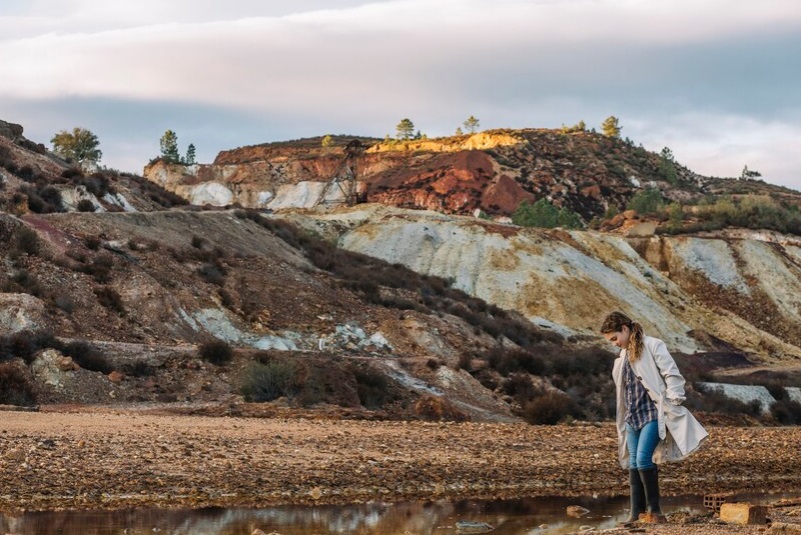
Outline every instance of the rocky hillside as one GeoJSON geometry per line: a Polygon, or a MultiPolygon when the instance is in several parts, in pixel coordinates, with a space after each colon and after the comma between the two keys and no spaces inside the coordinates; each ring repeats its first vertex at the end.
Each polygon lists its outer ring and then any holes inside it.
{"type": "MultiPolygon", "coordinates": [[[[175,407],[219,413],[270,413],[302,406],[337,415],[494,420],[562,418],[601,419],[609,417],[609,347],[595,332],[605,312],[620,308],[642,319],[648,331],[663,337],[697,380],[759,370],[780,370],[788,386],[796,385],[801,346],[799,324],[801,243],[789,235],[733,229],[698,235],[668,236],[633,231],[637,225],[623,223],[629,233],[530,229],[464,215],[476,209],[506,215],[517,200],[546,193],[590,217],[633,195],[641,168],[619,155],[627,177],[613,178],[606,153],[589,151],[581,169],[598,171],[591,180],[577,181],[566,156],[548,153],[532,139],[561,140],[566,134],[542,131],[495,133],[401,147],[353,143],[323,148],[314,143],[254,147],[221,154],[212,166],[197,166],[195,175],[182,174],[177,185],[171,167],[157,161],[148,168],[149,181],[132,175],[77,169],[23,138],[19,128],[0,138],[0,174],[4,211],[0,213],[0,358],[0,393],[7,402],[171,403],[175,407]],[[288,208],[269,213],[236,209],[201,210],[184,204],[176,194],[219,188],[235,193],[294,204],[298,192],[334,194],[356,193],[357,205],[323,203],[314,209],[288,208]],[[509,155],[528,158],[526,167],[509,155]],[[572,178],[559,181],[554,170],[572,178]]],[[[677,197],[726,184],[681,173],[682,188],[670,183],[664,195],[677,197]]],[[[568,137],[577,145],[605,142],[586,132],[568,137]]]]}
{"type": "Polygon", "coordinates": [[[623,211],[633,196],[646,187],[657,187],[666,202],[696,202],[710,195],[754,193],[769,195],[798,206],[801,202],[798,192],[756,181],[723,180],[699,176],[672,159],[645,150],[626,141],[586,131],[567,132],[541,129],[499,130],[432,140],[390,141],[344,136],[329,138],[325,147],[320,138],[252,146],[221,152],[212,164],[170,165],[159,159],[145,167],[143,176],[197,205],[227,206],[234,203],[243,207],[276,209],[367,202],[452,214],[473,215],[480,211],[493,218],[509,217],[522,202],[532,202],[543,198],[575,212],[587,223],[611,211],[623,211]]]}

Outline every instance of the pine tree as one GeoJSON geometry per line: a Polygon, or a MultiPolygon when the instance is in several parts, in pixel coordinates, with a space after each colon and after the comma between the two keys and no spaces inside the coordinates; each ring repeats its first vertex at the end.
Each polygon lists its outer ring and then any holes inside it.
{"type": "Polygon", "coordinates": [[[194,144],[190,143],[187,149],[185,160],[186,165],[192,165],[196,163],[195,158],[196,160],[196,150],[194,144]]]}
{"type": "Polygon", "coordinates": [[[676,184],[678,180],[674,157],[672,151],[668,147],[664,147],[660,154],[660,161],[658,170],[659,174],[663,179],[672,184],[676,184]]]}
{"type": "Polygon", "coordinates": [[[464,121],[463,125],[468,132],[472,134],[478,130],[480,123],[478,119],[471,115],[468,119],[464,121]]]}
{"type": "Polygon", "coordinates": [[[619,124],[618,119],[614,116],[609,116],[602,124],[602,131],[604,135],[608,137],[619,138],[622,128],[619,124]]]}
{"type": "Polygon", "coordinates": [[[171,130],[167,130],[161,138],[160,140],[161,158],[168,163],[179,163],[180,161],[177,144],[177,135],[171,130]]]}
{"type": "Polygon", "coordinates": [[[400,121],[396,127],[397,137],[398,139],[405,140],[411,139],[414,135],[415,127],[412,121],[407,118],[405,118],[400,121]]]}

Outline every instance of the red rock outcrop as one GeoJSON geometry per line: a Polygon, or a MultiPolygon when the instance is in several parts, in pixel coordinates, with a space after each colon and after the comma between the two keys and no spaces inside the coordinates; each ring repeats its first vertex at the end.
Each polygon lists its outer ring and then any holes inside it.
{"type": "MultiPolygon", "coordinates": [[[[196,204],[221,204],[238,203],[246,207],[271,208],[312,205],[323,202],[376,202],[405,208],[428,209],[453,214],[472,214],[478,209],[492,216],[510,216],[521,203],[546,198],[554,204],[578,212],[586,221],[602,215],[611,206],[622,208],[634,193],[645,186],[660,181],[659,156],[620,140],[589,132],[566,132],[542,129],[488,131],[469,136],[401,141],[339,136],[323,146],[322,137],[247,147],[221,152],[212,165],[176,166],[167,169],[149,166],[143,175],[196,204]],[[332,186],[348,180],[358,195],[350,199],[345,195],[330,197],[332,186]],[[361,151],[350,153],[347,143],[358,139],[361,151]],[[218,192],[210,193],[212,183],[218,192]]],[[[680,167],[681,180],[698,182],[698,177],[680,167]]],[[[658,183],[663,190],[671,190],[671,184],[658,183]]]]}

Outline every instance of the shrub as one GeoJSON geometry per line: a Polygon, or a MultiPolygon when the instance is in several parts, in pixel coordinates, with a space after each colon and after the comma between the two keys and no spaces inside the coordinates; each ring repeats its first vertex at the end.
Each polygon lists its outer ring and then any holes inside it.
{"type": "Polygon", "coordinates": [[[206,282],[220,286],[224,286],[225,282],[225,274],[224,270],[213,264],[205,264],[198,269],[198,273],[206,282]]]}
{"type": "Polygon", "coordinates": [[[568,208],[565,207],[559,208],[550,203],[547,199],[543,198],[532,204],[525,202],[521,203],[512,215],[512,220],[514,224],[527,227],[553,228],[560,227],[572,229],[584,227],[580,216],[568,208]]]}
{"type": "Polygon", "coordinates": [[[297,399],[302,406],[310,406],[321,402],[334,400],[328,400],[327,392],[332,385],[330,379],[322,369],[316,366],[306,365],[301,368],[302,372],[298,378],[300,389],[297,399]]]}
{"type": "Polygon", "coordinates": [[[58,211],[58,207],[47,202],[42,198],[38,192],[29,187],[21,189],[26,196],[28,209],[32,212],[37,213],[52,213],[58,211]]]}
{"type": "Polygon", "coordinates": [[[55,212],[59,212],[64,210],[63,207],[61,194],[57,188],[47,185],[38,192],[41,198],[48,206],[53,207],[50,211],[55,212]]]}
{"type": "Polygon", "coordinates": [[[439,359],[434,358],[430,358],[426,361],[426,365],[429,369],[434,370],[438,370],[441,365],[441,361],[440,363],[439,359]]]}
{"type": "Polygon", "coordinates": [[[115,312],[122,316],[126,313],[122,299],[118,292],[112,288],[107,286],[102,286],[102,287],[95,289],[94,292],[100,304],[106,308],[115,312]]]}
{"type": "Polygon", "coordinates": [[[634,210],[639,214],[654,214],[659,212],[663,208],[662,196],[661,192],[655,188],[647,188],[636,193],[630,200],[627,207],[632,210],[634,210]]]}
{"type": "Polygon", "coordinates": [[[84,175],[83,171],[79,168],[74,167],[70,167],[61,172],[61,177],[69,179],[78,178],[82,178],[84,175]]]}
{"type": "Polygon", "coordinates": [[[487,358],[488,363],[490,367],[498,371],[501,375],[506,376],[513,372],[523,371],[537,375],[541,374],[545,368],[545,364],[542,358],[535,355],[527,351],[519,349],[511,349],[499,346],[492,349],[487,358]]]}
{"type": "Polygon", "coordinates": [[[29,165],[24,165],[17,170],[16,175],[22,180],[28,182],[33,182],[38,177],[38,173],[29,165]]]}
{"type": "Polygon", "coordinates": [[[788,399],[784,399],[774,402],[770,407],[770,413],[778,422],[784,425],[797,425],[801,424],[801,403],[788,399]]]}
{"type": "Polygon", "coordinates": [[[373,370],[361,370],[357,369],[353,371],[357,384],[357,391],[360,402],[365,408],[374,409],[382,407],[390,396],[388,389],[388,381],[384,375],[373,370]]]}
{"type": "Polygon", "coordinates": [[[36,277],[25,269],[21,269],[13,274],[12,279],[24,292],[37,297],[41,297],[43,295],[44,291],[36,277]]]}
{"type": "Polygon", "coordinates": [[[14,233],[14,250],[31,255],[38,255],[41,248],[39,236],[37,232],[28,226],[20,226],[14,233]]]}
{"type": "Polygon", "coordinates": [[[94,204],[91,200],[87,199],[83,199],[77,203],[76,209],[80,212],[93,212],[97,209],[94,204]]]}
{"type": "Polygon", "coordinates": [[[54,299],[54,305],[69,315],[75,310],[76,306],[75,302],[69,295],[63,294],[58,294],[54,299]]]}
{"type": "Polygon", "coordinates": [[[200,345],[198,352],[201,359],[216,365],[222,365],[230,362],[233,356],[233,350],[228,343],[220,340],[213,340],[215,341],[206,342],[200,345]]]}
{"type": "Polygon", "coordinates": [[[99,283],[107,283],[111,281],[111,273],[114,263],[113,258],[109,255],[99,255],[94,258],[90,264],[83,266],[82,271],[90,275],[99,283]]]}
{"type": "Polygon", "coordinates": [[[121,371],[127,375],[135,377],[148,377],[154,375],[155,371],[151,365],[143,361],[136,361],[131,363],[127,363],[121,366],[121,371]]]}
{"type": "Polygon", "coordinates": [[[59,350],[63,349],[63,344],[59,341],[48,331],[37,331],[23,330],[1,337],[0,338],[0,360],[8,360],[15,357],[23,359],[27,364],[31,363],[35,354],[42,349],[51,348],[59,350]]]}
{"type": "Polygon", "coordinates": [[[91,250],[98,250],[101,245],[102,241],[98,236],[88,236],[85,241],[86,247],[91,250]]]}
{"type": "Polygon", "coordinates": [[[501,383],[501,388],[504,393],[514,398],[519,402],[521,406],[537,395],[537,390],[534,386],[530,376],[524,373],[513,373],[501,383]]]}
{"type": "Polygon", "coordinates": [[[36,402],[36,392],[34,384],[27,373],[17,365],[8,362],[0,363],[0,403],[11,405],[24,406],[33,406],[36,402]]]}
{"type": "Polygon", "coordinates": [[[556,392],[549,392],[525,404],[523,411],[523,417],[529,423],[537,425],[554,425],[566,418],[573,415],[575,408],[574,404],[570,397],[562,393],[556,392]]]}
{"type": "Polygon", "coordinates": [[[83,369],[105,373],[110,373],[113,369],[106,359],[105,355],[99,350],[84,340],[69,342],[62,350],[63,354],[69,356],[83,369]]]}
{"type": "Polygon", "coordinates": [[[424,395],[414,404],[414,413],[422,419],[432,421],[466,421],[470,418],[466,414],[455,407],[446,399],[440,396],[428,395],[424,395]]]}
{"type": "Polygon", "coordinates": [[[606,377],[611,376],[612,366],[616,356],[602,348],[593,347],[571,350],[561,349],[548,357],[547,373],[551,375],[560,375],[564,377],[575,376],[601,376],[606,377]]]}
{"type": "Polygon", "coordinates": [[[253,362],[245,372],[240,390],[246,401],[255,402],[265,402],[272,401],[281,397],[294,397],[299,391],[297,381],[297,370],[294,362],[281,360],[263,362],[253,362]]]}
{"type": "Polygon", "coordinates": [[[235,301],[231,293],[224,289],[220,289],[219,292],[220,302],[225,308],[232,309],[235,305],[235,301]]]}
{"type": "Polygon", "coordinates": [[[102,174],[96,172],[87,178],[79,181],[88,191],[97,197],[102,197],[108,193],[115,193],[114,189],[110,185],[109,178],[102,174]]]}

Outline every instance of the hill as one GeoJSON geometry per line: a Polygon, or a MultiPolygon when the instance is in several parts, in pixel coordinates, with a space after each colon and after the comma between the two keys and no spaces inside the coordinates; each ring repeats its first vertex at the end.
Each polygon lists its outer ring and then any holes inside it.
{"type": "Polygon", "coordinates": [[[663,204],[697,205],[722,196],[767,196],[783,206],[799,207],[801,193],[753,179],[741,180],[702,177],[679,164],[669,155],[651,153],[629,141],[585,131],[572,132],[540,129],[520,130],[497,130],[433,140],[383,141],[344,136],[332,137],[325,147],[319,138],[251,146],[221,152],[213,163],[190,166],[170,165],[158,159],[145,167],[144,176],[198,205],[239,205],[246,208],[269,209],[362,202],[372,202],[412,209],[427,209],[450,214],[473,215],[479,211],[492,218],[510,217],[522,203],[543,199],[579,214],[585,224],[625,210],[633,197],[649,187],[658,190],[663,204]]]}
{"type": "MultiPolygon", "coordinates": [[[[642,233],[637,216],[624,213],[617,232],[522,228],[505,222],[522,200],[546,197],[589,222],[626,203],[650,183],[667,199],[696,199],[746,186],[788,209],[795,192],[757,182],[705,179],[677,166],[676,181],[658,181],[659,157],[591,133],[568,134],[538,130],[494,132],[445,140],[366,144],[367,139],[335,138],[332,147],[309,141],[249,147],[221,153],[213,165],[181,166],[152,162],[141,177],[104,170],[85,172],[23,138],[20,131],[0,140],[4,211],[0,216],[4,270],[0,278],[2,373],[14,379],[5,400],[47,403],[170,403],[174,410],[261,413],[312,407],[319,414],[362,417],[551,422],[564,418],[601,419],[610,417],[610,349],[595,332],[603,313],[619,308],[643,319],[647,329],[666,338],[692,379],[715,380],[744,367],[768,369],[767,383],[783,373],[782,386],[799,386],[795,373],[801,353],[799,325],[799,243],[789,234],[731,229],[681,236],[642,233]],[[192,206],[182,198],[219,200],[229,194],[228,209],[192,206]],[[246,199],[272,199],[268,206],[246,203],[246,199]],[[477,209],[497,221],[472,217],[477,209]]],[[[709,403],[713,395],[693,392],[695,404],[709,403]]]]}

